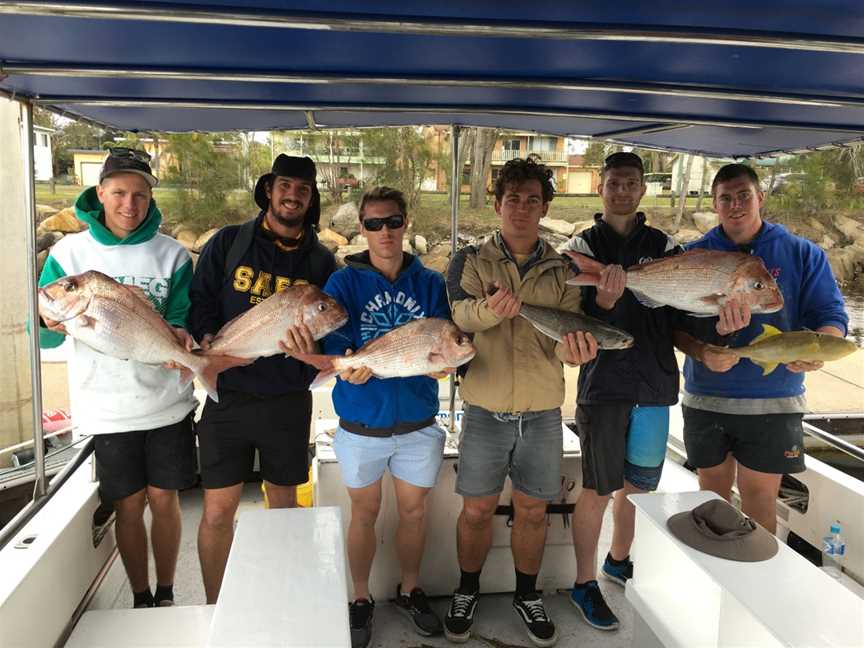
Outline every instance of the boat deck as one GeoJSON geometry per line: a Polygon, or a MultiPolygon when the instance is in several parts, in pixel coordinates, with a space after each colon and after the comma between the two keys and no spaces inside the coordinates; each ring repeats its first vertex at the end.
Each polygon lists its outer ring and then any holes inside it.
{"type": "MultiPolygon", "coordinates": [[[[633,610],[624,597],[624,589],[610,581],[600,580],[601,586],[609,603],[621,621],[621,628],[614,632],[598,631],[588,626],[569,602],[567,593],[547,593],[545,600],[549,614],[558,626],[560,637],[558,645],[564,647],[577,645],[583,648],[620,648],[630,646],[633,610]]],[[[175,582],[175,600],[178,605],[203,605],[205,601],[196,548],[196,534],[202,506],[202,492],[196,488],[181,493],[183,532],[175,582]]],[[[478,609],[475,636],[465,645],[469,648],[513,648],[531,645],[520,622],[511,608],[511,595],[482,595],[478,609]]],[[[410,623],[389,601],[377,601],[373,639],[372,648],[433,648],[452,646],[444,637],[422,637],[414,632],[410,623]]],[[[116,560],[98,595],[98,600],[90,609],[127,608],[132,607],[132,596],[120,562],[116,560]]],[[[241,509],[264,506],[259,483],[250,483],[244,488],[241,509]]],[[[610,505],[604,523],[598,555],[605,556],[611,541],[612,518],[610,505]]],[[[432,600],[432,606],[443,618],[450,600],[440,597],[432,600]]],[[[156,581],[151,560],[151,584],[156,581]]]]}

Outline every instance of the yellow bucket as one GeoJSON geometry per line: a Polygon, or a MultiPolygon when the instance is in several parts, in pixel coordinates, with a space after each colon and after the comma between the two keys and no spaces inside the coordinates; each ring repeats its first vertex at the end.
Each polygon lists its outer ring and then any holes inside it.
{"type": "MultiPolygon", "coordinates": [[[[296,487],[296,497],[297,505],[301,507],[313,507],[313,490],[312,471],[310,466],[307,482],[296,487]]],[[[261,486],[261,491],[263,495],[265,508],[269,508],[269,502],[266,487],[266,482],[262,481],[261,486]]]]}

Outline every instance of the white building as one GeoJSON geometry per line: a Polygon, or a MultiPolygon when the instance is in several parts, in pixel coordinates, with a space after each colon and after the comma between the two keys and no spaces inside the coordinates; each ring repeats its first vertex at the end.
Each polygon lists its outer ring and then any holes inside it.
{"type": "Polygon", "coordinates": [[[49,181],[53,176],[53,159],[51,142],[51,138],[55,130],[51,128],[34,125],[34,155],[35,181],[49,181]]]}

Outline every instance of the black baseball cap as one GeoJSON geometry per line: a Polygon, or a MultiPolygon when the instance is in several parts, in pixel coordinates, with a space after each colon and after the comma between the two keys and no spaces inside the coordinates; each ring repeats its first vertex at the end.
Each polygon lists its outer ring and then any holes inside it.
{"type": "Polygon", "coordinates": [[[317,226],[320,220],[320,196],[317,186],[317,171],[314,161],[306,156],[291,156],[280,153],[274,161],[270,173],[262,175],[258,180],[255,187],[254,196],[255,203],[265,212],[270,206],[266,191],[266,187],[276,176],[296,178],[310,182],[312,186],[312,198],[304,219],[305,223],[317,226]]]}
{"type": "Polygon", "coordinates": [[[142,176],[152,188],[158,185],[159,180],[153,174],[149,165],[150,155],[144,151],[123,147],[109,148],[109,154],[105,161],[99,177],[100,184],[106,178],[117,173],[132,173],[142,176]]]}
{"type": "Polygon", "coordinates": [[[603,168],[603,172],[613,168],[633,168],[638,169],[641,175],[644,175],[644,166],[642,160],[637,154],[630,152],[617,152],[608,156],[604,161],[603,168]]]}

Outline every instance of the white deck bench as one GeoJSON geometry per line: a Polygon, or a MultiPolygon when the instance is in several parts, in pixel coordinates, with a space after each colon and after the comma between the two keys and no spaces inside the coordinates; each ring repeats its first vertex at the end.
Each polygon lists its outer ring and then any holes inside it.
{"type": "Polygon", "coordinates": [[[864,602],[826,574],[781,542],[777,555],[766,561],[754,563],[735,562],[708,555],[683,544],[668,532],[665,521],[673,514],[689,510],[718,495],[710,492],[663,493],[629,496],[637,511],[633,556],[638,566],[626,589],[626,597],[634,607],[633,647],[644,648],[669,647],[704,648],[843,647],[864,646],[864,602]]]}
{"type": "Polygon", "coordinates": [[[214,610],[209,637],[205,645],[209,648],[236,648],[254,646],[262,648],[317,647],[349,647],[350,643],[346,588],[345,549],[340,510],[334,506],[306,509],[249,510],[240,515],[227,565],[219,598],[214,610]]]}
{"type": "Polygon", "coordinates": [[[203,646],[209,632],[214,606],[183,606],[141,609],[113,609],[88,611],[82,616],[64,648],[152,648],[156,646],[163,648],[187,648],[203,646]]]}

